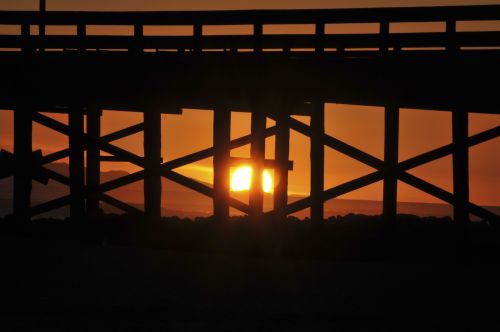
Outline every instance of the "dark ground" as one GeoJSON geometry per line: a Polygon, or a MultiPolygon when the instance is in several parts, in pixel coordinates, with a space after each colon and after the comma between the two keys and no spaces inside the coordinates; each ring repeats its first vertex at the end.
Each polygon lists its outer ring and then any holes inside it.
{"type": "Polygon", "coordinates": [[[439,331],[448,330],[471,331],[495,331],[499,330],[500,273],[498,269],[498,229],[481,223],[463,228],[445,220],[419,221],[405,220],[389,230],[377,221],[333,221],[318,230],[303,222],[293,222],[270,230],[239,222],[218,229],[206,221],[188,222],[172,220],[150,226],[132,220],[108,220],[100,223],[77,224],[66,221],[43,221],[21,226],[5,222],[1,223],[0,250],[2,283],[0,287],[1,321],[5,331],[48,330],[55,331],[136,330],[215,331],[264,331],[268,330],[311,331],[439,331]]]}

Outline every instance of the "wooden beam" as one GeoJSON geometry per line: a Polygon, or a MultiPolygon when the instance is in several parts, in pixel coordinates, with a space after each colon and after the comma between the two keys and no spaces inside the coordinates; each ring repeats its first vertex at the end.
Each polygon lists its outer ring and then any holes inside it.
{"type": "Polygon", "coordinates": [[[19,108],[14,111],[14,177],[13,200],[13,207],[14,215],[17,220],[22,222],[29,221],[30,217],[31,196],[32,182],[31,169],[32,147],[32,128],[31,111],[28,109],[19,108]]]}
{"type": "Polygon", "coordinates": [[[65,206],[69,204],[71,199],[70,195],[67,195],[35,206],[34,205],[29,212],[31,217],[45,213],[65,206]]]}
{"type": "Polygon", "coordinates": [[[113,190],[144,179],[145,173],[144,169],[139,171],[105,182],[100,184],[98,190],[100,192],[105,192],[113,190]]]}
{"type": "MultiPolygon", "coordinates": [[[[399,168],[405,171],[425,164],[432,161],[442,158],[453,153],[453,143],[451,143],[424,153],[401,162],[400,161],[399,168]]],[[[476,145],[483,143],[500,136],[500,125],[477,134],[470,136],[467,140],[467,145],[469,148],[476,145]]]]}
{"type": "MultiPolygon", "coordinates": [[[[96,217],[100,215],[99,193],[98,188],[100,184],[100,149],[94,145],[87,148],[87,166],[86,170],[87,198],[87,213],[89,217],[96,217]]],[[[97,109],[87,110],[87,133],[90,138],[96,140],[100,140],[101,130],[101,119],[102,111],[97,109]]]]}
{"type": "Polygon", "coordinates": [[[396,220],[397,210],[397,204],[398,158],[399,136],[399,107],[387,106],[385,109],[385,123],[384,146],[384,172],[383,195],[383,217],[386,222],[393,222],[396,220]]]}
{"type": "Polygon", "coordinates": [[[213,136],[214,148],[214,156],[213,163],[214,171],[213,180],[214,188],[213,209],[215,221],[220,222],[228,220],[229,216],[229,186],[230,176],[229,171],[230,165],[229,161],[230,155],[230,151],[229,147],[230,143],[231,115],[230,111],[224,107],[214,110],[213,136]]]}
{"type": "Polygon", "coordinates": [[[69,157],[70,150],[68,148],[59,151],[48,154],[49,155],[42,156],[41,161],[41,165],[46,164],[54,162],[64,158],[69,157]]]}
{"type": "MultiPolygon", "coordinates": [[[[207,158],[214,156],[214,148],[213,147],[198,151],[188,155],[163,163],[162,166],[169,169],[174,169],[207,158]]],[[[234,149],[251,143],[252,135],[247,135],[230,141],[230,149],[234,149]]],[[[274,127],[267,128],[265,132],[265,136],[268,137],[273,136],[276,132],[276,126],[272,126],[274,127]]],[[[235,160],[234,156],[230,160],[235,160]]]]}
{"type": "Polygon", "coordinates": [[[144,212],[139,209],[121,201],[113,197],[106,194],[101,193],[99,196],[99,199],[104,202],[123,211],[127,213],[132,214],[142,215],[143,213],[144,212]]]}
{"type": "MultiPolygon", "coordinates": [[[[356,160],[361,162],[369,166],[378,170],[383,169],[383,161],[361,150],[338,139],[328,135],[325,133],[322,138],[325,145],[356,160]]],[[[306,136],[311,137],[311,127],[293,118],[289,118],[288,120],[290,128],[306,136]]]]}
{"type": "Polygon", "coordinates": [[[323,199],[324,185],[324,143],[323,138],[325,134],[324,111],[324,102],[317,101],[314,112],[311,115],[310,140],[311,144],[310,151],[310,160],[311,164],[310,168],[311,192],[311,220],[315,223],[322,222],[324,218],[324,203],[323,199]]]}
{"type": "MultiPolygon", "coordinates": [[[[290,160],[288,160],[281,162],[276,161],[278,160],[269,159],[265,159],[263,162],[263,167],[266,169],[276,169],[282,167],[283,167],[288,170],[293,170],[294,163],[290,160]]],[[[242,166],[247,165],[251,165],[253,161],[249,158],[237,157],[230,157],[229,162],[232,168],[233,167],[242,166]]]]}
{"type": "MultiPolygon", "coordinates": [[[[214,196],[214,190],[204,184],[168,169],[162,167],[160,170],[161,175],[166,178],[177,183],[182,185],[199,193],[208,197],[213,198],[214,196]]],[[[250,210],[249,206],[231,197],[229,199],[229,205],[232,207],[237,209],[246,214],[250,214],[250,210]]]]}
{"type": "Polygon", "coordinates": [[[467,207],[469,203],[469,161],[468,146],[467,142],[468,138],[468,114],[466,111],[457,109],[452,114],[452,121],[453,165],[453,190],[456,200],[453,208],[455,221],[461,222],[465,222],[469,221],[469,213],[467,207]]]}
{"type": "Polygon", "coordinates": [[[161,217],[161,199],[162,193],[161,178],[159,170],[161,163],[161,113],[153,110],[144,111],[144,168],[145,172],[144,185],[144,199],[145,213],[150,221],[158,221],[161,217]]]}
{"type": "MultiPolygon", "coordinates": [[[[310,24],[318,22],[339,23],[377,23],[381,21],[404,22],[420,22],[445,21],[451,18],[458,20],[499,20],[500,5],[470,5],[468,6],[451,6],[388,8],[317,9],[289,10],[244,10],[234,11],[230,10],[220,11],[164,11],[146,12],[142,11],[130,12],[77,12],[73,11],[47,12],[45,18],[46,24],[55,25],[70,25],[81,24],[104,25],[131,25],[135,24],[152,25],[188,25],[201,24],[205,25],[214,24],[228,25],[241,24],[253,24],[257,22],[263,22],[267,24],[310,24]]],[[[40,24],[40,18],[38,13],[18,11],[0,11],[0,23],[5,24],[15,24],[25,20],[30,24],[40,24]]]]}
{"type": "Polygon", "coordinates": [[[70,218],[73,220],[81,220],[85,215],[85,200],[84,196],[85,188],[84,148],[84,115],[83,110],[79,107],[75,107],[69,111],[69,148],[70,152],[69,159],[70,187],[70,218]]]}
{"type": "Polygon", "coordinates": [[[101,139],[106,142],[110,142],[124,138],[143,131],[144,129],[144,123],[138,123],[140,124],[133,125],[103,136],[102,135],[101,139]]]}

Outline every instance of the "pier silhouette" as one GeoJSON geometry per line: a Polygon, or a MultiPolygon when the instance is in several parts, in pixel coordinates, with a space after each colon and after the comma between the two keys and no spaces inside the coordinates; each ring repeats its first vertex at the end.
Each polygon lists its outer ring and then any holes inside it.
{"type": "Polygon", "coordinates": [[[470,213],[489,222],[499,222],[498,215],[469,201],[469,148],[500,136],[500,126],[468,136],[468,114],[473,113],[500,114],[498,88],[489,78],[500,77],[500,31],[462,31],[456,27],[462,22],[500,20],[500,6],[485,6],[369,9],[154,12],[0,12],[0,25],[20,26],[19,35],[0,35],[0,108],[14,111],[14,151],[2,151],[0,155],[0,178],[14,176],[13,203],[15,220],[28,220],[40,214],[69,205],[71,219],[99,217],[101,201],[129,213],[145,215],[147,220],[158,220],[161,215],[161,177],[166,178],[213,199],[215,221],[228,220],[230,208],[236,208],[257,221],[272,216],[277,220],[310,207],[312,221],[324,220],[323,202],[383,180],[383,217],[388,222],[396,220],[397,182],[401,181],[452,205],[456,222],[468,222],[470,213]],[[385,107],[384,159],[380,159],[325,133],[324,103],[342,103],[385,107]],[[438,109],[452,113],[452,143],[402,161],[398,159],[399,108],[438,109]],[[212,147],[166,162],[161,159],[161,114],[182,114],[182,108],[210,109],[214,117],[212,147]],[[290,130],[310,138],[311,196],[288,203],[288,171],[294,167],[289,158],[290,130]],[[330,188],[325,188],[324,173],[325,146],[374,168],[372,173],[330,188]],[[449,192],[409,173],[411,169],[449,155],[453,157],[453,192],[449,192]],[[229,196],[229,168],[242,162],[252,165],[255,174],[248,204],[229,196]],[[32,123],[37,123],[69,137],[69,148],[49,154],[32,149],[32,123]],[[142,122],[106,135],[101,134],[100,117],[104,108],[143,113],[142,122]],[[30,197],[32,180],[41,182],[56,181],[69,187],[69,195],[32,207],[30,197]],[[214,179],[213,187],[180,174],[174,169],[213,156],[214,179]],[[144,211],[114,198],[107,192],[144,179],[144,211]],[[104,183],[100,181],[100,164],[104,161],[130,162],[142,170],[104,183]],[[251,134],[234,140],[230,139],[231,111],[251,112],[251,134]],[[406,22],[441,22],[446,31],[425,33],[394,33],[392,25],[406,22]],[[274,169],[275,179],[273,211],[264,213],[261,170],[265,168],[274,169]],[[114,141],[140,132],[144,134],[143,154],[139,155],[114,145],[114,141]],[[189,36],[153,35],[146,33],[150,26],[186,26],[193,31],[189,36]],[[377,33],[336,34],[335,26],[340,24],[371,24],[377,26],[377,33]],[[252,34],[207,35],[205,29],[211,26],[242,26],[251,26],[252,34]],[[313,29],[310,34],[272,34],[265,30],[269,25],[303,25],[313,29]],[[111,29],[103,35],[88,34],[89,26],[130,27],[131,35],[115,35],[111,29]],[[66,176],[50,170],[46,165],[68,157],[70,173],[66,176]],[[74,35],[46,35],[47,26],[72,26],[77,30],[74,35]],[[230,150],[249,144],[251,148],[250,159],[230,157],[230,150]],[[273,136],[275,140],[275,159],[265,158],[265,138],[273,136]],[[68,125],[47,116],[43,112],[68,113],[68,125]],[[293,115],[310,116],[310,126],[294,119],[293,115]],[[274,126],[266,128],[266,118],[276,121],[274,126]]]}

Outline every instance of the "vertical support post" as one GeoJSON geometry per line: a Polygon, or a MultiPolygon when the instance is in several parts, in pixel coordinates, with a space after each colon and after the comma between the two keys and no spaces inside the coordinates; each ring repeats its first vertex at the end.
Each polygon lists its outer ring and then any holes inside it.
{"type": "MultiPolygon", "coordinates": [[[[96,217],[100,215],[99,194],[97,189],[100,184],[100,149],[95,145],[89,145],[87,149],[87,157],[86,180],[87,186],[89,193],[87,197],[87,213],[89,217],[96,217]]],[[[101,123],[100,123],[102,111],[98,109],[89,109],[87,112],[87,133],[90,139],[97,141],[100,139],[101,123]]]]}
{"type": "Polygon", "coordinates": [[[467,140],[468,138],[468,113],[461,109],[455,109],[452,113],[452,123],[453,159],[453,189],[455,198],[454,211],[454,220],[460,222],[465,222],[469,221],[468,205],[469,201],[469,160],[467,140]]]}
{"type": "Polygon", "coordinates": [[[149,109],[144,112],[144,148],[145,168],[144,191],[144,199],[145,211],[147,218],[151,221],[156,221],[161,219],[161,192],[162,191],[160,169],[161,159],[161,113],[158,111],[153,109],[149,109]]]}
{"type": "Polygon", "coordinates": [[[215,221],[221,222],[229,219],[229,179],[230,139],[231,112],[225,107],[214,110],[213,139],[215,152],[213,161],[214,169],[214,197],[213,201],[214,217],[215,221]]]}
{"type": "Polygon", "coordinates": [[[399,126],[399,107],[387,106],[385,109],[385,118],[384,153],[384,168],[385,173],[383,185],[383,219],[388,222],[393,222],[396,220],[397,212],[397,184],[398,178],[397,174],[398,160],[399,126]]]}
{"type": "Polygon", "coordinates": [[[70,109],[69,114],[69,151],[70,149],[69,158],[70,190],[70,218],[73,220],[78,220],[83,218],[85,213],[85,195],[84,197],[85,183],[84,156],[84,147],[83,143],[84,133],[84,114],[81,107],[75,107],[70,109]]]}
{"type": "Polygon", "coordinates": [[[252,174],[249,203],[251,212],[250,219],[257,221],[262,217],[263,209],[263,193],[262,176],[265,157],[265,139],[266,117],[262,109],[254,109],[251,116],[251,131],[252,137],[251,146],[252,174]]]}
{"type": "Polygon", "coordinates": [[[32,184],[31,170],[32,142],[32,123],[30,110],[19,108],[14,111],[14,180],[13,209],[15,218],[19,221],[30,221],[31,194],[32,184]]]}
{"type": "Polygon", "coordinates": [[[277,165],[274,171],[274,182],[275,186],[274,191],[274,200],[275,220],[285,220],[287,215],[288,193],[288,172],[290,129],[289,131],[288,118],[288,109],[279,109],[276,119],[276,124],[277,130],[275,142],[275,158],[277,165]]]}
{"type": "Polygon", "coordinates": [[[325,130],[324,121],[324,106],[323,102],[316,101],[314,105],[314,109],[311,115],[311,135],[310,139],[311,143],[310,152],[311,168],[310,172],[311,186],[311,219],[315,224],[324,220],[324,203],[323,199],[324,185],[324,143],[323,138],[325,130]]]}

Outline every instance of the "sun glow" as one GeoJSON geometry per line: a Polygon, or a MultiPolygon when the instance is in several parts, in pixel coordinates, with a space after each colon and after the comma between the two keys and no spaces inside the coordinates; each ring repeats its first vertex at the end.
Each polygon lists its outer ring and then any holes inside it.
{"type": "MultiPolygon", "coordinates": [[[[231,176],[230,186],[232,191],[246,191],[250,190],[252,179],[252,173],[253,171],[251,166],[241,166],[234,171],[231,176]]],[[[271,175],[268,170],[263,170],[262,183],[263,191],[267,193],[272,192],[273,186],[273,181],[271,175]]]]}

